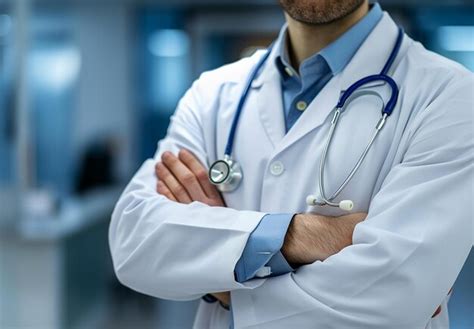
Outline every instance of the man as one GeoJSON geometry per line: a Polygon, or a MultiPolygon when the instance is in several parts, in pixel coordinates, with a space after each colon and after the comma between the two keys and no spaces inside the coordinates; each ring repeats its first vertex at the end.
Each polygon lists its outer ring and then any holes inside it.
{"type": "MultiPolygon", "coordinates": [[[[280,0],[287,20],[265,64],[252,83],[235,136],[233,157],[244,167],[244,180],[234,192],[221,194],[208,182],[207,171],[209,164],[222,157],[237,103],[250,73],[261,57],[261,53],[202,75],[182,99],[173,118],[166,138],[160,142],[155,158],[146,161],[127,187],[117,204],[110,227],[110,244],[117,277],[126,285],[138,291],[162,298],[181,300],[202,298],[194,328],[386,328],[448,328],[447,296],[471,248],[473,159],[472,74],[460,66],[428,51],[405,35],[400,50],[388,73],[400,88],[397,105],[359,170],[340,195],[340,199],[351,198],[355,203],[354,212],[348,213],[336,208],[306,206],[305,197],[317,189],[319,164],[327,137],[333,109],[341,92],[362,77],[379,73],[386,62],[397,38],[397,26],[378,4],[369,6],[368,0],[280,0]]],[[[380,117],[381,102],[378,98],[362,95],[351,103],[344,113],[332,142],[325,169],[326,191],[334,192],[353,167],[380,117]]],[[[385,83],[372,83],[363,89],[378,92],[386,103],[391,91],[385,83]]]]}

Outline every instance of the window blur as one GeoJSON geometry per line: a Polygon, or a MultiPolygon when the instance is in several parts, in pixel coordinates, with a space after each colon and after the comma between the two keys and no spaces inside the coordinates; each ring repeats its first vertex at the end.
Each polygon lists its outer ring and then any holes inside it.
{"type": "MultiPolygon", "coordinates": [[[[275,0],[217,1],[207,0],[0,0],[0,328],[190,328],[197,302],[168,302],[136,293],[121,285],[114,276],[108,249],[107,230],[111,212],[120,192],[144,159],[153,155],[157,141],[165,135],[169,120],[179,99],[200,73],[238,59],[270,43],[285,20],[275,0]]],[[[413,38],[421,41],[425,46],[474,70],[474,3],[469,0],[380,0],[382,4],[413,38]]],[[[474,252],[470,256],[454,288],[450,307],[452,328],[474,328],[474,252]]]]}

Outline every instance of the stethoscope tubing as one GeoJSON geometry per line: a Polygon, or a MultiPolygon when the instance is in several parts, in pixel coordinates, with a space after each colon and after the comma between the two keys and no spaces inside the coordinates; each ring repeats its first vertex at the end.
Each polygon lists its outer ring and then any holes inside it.
{"type": "MultiPolygon", "coordinates": [[[[362,164],[380,131],[383,127],[387,119],[392,113],[398,100],[399,90],[395,81],[387,74],[393,64],[402,44],[404,31],[399,27],[397,38],[394,46],[384,66],[379,74],[371,75],[363,78],[355,82],[346,90],[341,95],[334,110],[334,114],[329,132],[320,162],[319,179],[320,199],[316,204],[323,205],[340,206],[338,203],[332,202],[342,191],[352,179],[362,164]],[[355,95],[359,89],[368,84],[376,81],[382,81],[388,84],[391,89],[391,95],[387,104],[382,104],[382,116],[378,123],[372,137],[349,174],[331,196],[328,199],[325,192],[324,179],[324,169],[328,152],[339,120],[351,98],[355,95]]],[[[265,53],[259,60],[250,75],[245,85],[242,95],[239,100],[229,133],[224,155],[224,161],[227,165],[230,173],[233,166],[238,165],[232,158],[235,135],[241,114],[254,80],[270,55],[273,45],[270,45],[265,53]]],[[[235,174],[240,177],[238,182],[233,182],[230,176],[226,181],[235,186],[230,190],[230,184],[228,191],[235,189],[243,176],[239,165],[235,174]]],[[[377,93],[366,90],[361,93],[376,95],[384,103],[383,98],[377,93]]],[[[210,169],[210,181],[219,186],[227,183],[225,182],[221,183],[213,181],[210,169]]],[[[346,200],[351,203],[352,209],[352,201],[346,200]]]]}
{"type": "MultiPolygon", "coordinates": [[[[378,134],[386,122],[387,114],[383,113],[381,118],[377,123],[373,134],[366,147],[353,168],[349,174],[334,193],[328,199],[325,194],[324,179],[324,169],[328,151],[340,118],[344,113],[346,105],[350,103],[350,101],[344,104],[343,108],[339,109],[336,108],[331,124],[330,130],[325,145],[320,162],[319,179],[319,187],[322,201],[329,203],[337,197],[347,185],[360,167],[368,153],[378,134]]],[[[351,94],[350,98],[356,98],[358,93],[363,95],[361,96],[370,95],[377,97],[382,103],[381,109],[385,107],[384,101],[380,94],[372,90],[362,90],[351,94]]]]}
{"type": "MultiPolygon", "coordinates": [[[[361,166],[373,144],[380,131],[383,127],[387,119],[391,114],[397,103],[399,91],[397,84],[392,78],[386,75],[390,69],[400,49],[403,39],[403,29],[399,28],[395,45],[390,54],[388,59],[383,68],[380,74],[368,76],[361,79],[352,84],[347,90],[343,92],[336,106],[330,129],[320,162],[319,175],[319,183],[320,205],[326,204],[332,206],[338,206],[338,204],[333,202],[352,179],[361,166]],[[324,171],[327,155],[339,120],[345,109],[348,100],[354,96],[357,91],[363,86],[374,81],[385,81],[390,87],[392,92],[389,100],[386,105],[382,104],[382,116],[376,126],[371,138],[353,168],[341,184],[329,198],[326,196],[324,182],[324,171]]],[[[383,102],[383,98],[377,93],[367,90],[362,93],[375,95],[383,102]]]]}
{"type": "Polygon", "coordinates": [[[241,97],[240,98],[238,103],[237,108],[229,133],[227,143],[225,149],[224,155],[231,158],[233,149],[234,138],[241,114],[246,100],[247,100],[252,84],[252,83],[270,55],[273,44],[268,47],[266,52],[258,62],[255,68],[252,72],[248,79],[241,97]]]}
{"type": "MultiPolygon", "coordinates": [[[[374,81],[383,80],[389,84],[392,90],[392,95],[384,109],[384,113],[391,114],[396,104],[398,96],[398,88],[394,80],[390,77],[386,75],[391,67],[401,46],[403,39],[403,29],[399,27],[396,43],[391,53],[380,74],[368,76],[359,80],[347,89],[340,98],[336,107],[341,109],[354,91],[366,84],[374,81]]],[[[230,129],[224,154],[231,157],[232,155],[235,134],[241,114],[251,88],[252,83],[270,55],[273,47],[273,44],[268,47],[265,53],[260,59],[254,69],[251,73],[245,85],[242,95],[239,100],[234,118],[230,129]]]]}

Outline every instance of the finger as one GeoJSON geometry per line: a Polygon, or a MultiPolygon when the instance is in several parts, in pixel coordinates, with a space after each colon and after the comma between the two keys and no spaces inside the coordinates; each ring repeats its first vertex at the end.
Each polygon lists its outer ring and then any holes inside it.
{"type": "Polygon", "coordinates": [[[216,293],[212,293],[211,295],[215,297],[217,299],[222,303],[227,306],[231,305],[230,304],[230,293],[228,292],[218,292],[216,293]]]}
{"type": "Polygon", "coordinates": [[[207,196],[198,181],[196,177],[190,169],[182,163],[180,159],[169,152],[165,152],[162,156],[163,163],[171,172],[177,179],[186,190],[192,199],[192,200],[204,202],[207,196]]]}
{"type": "Polygon", "coordinates": [[[178,155],[179,159],[191,170],[199,182],[206,195],[210,198],[220,197],[219,193],[215,185],[211,184],[209,180],[208,173],[206,169],[198,159],[189,151],[185,149],[181,149],[178,155]]]}
{"type": "Polygon", "coordinates": [[[157,192],[172,201],[177,201],[176,197],[173,194],[168,188],[164,182],[162,181],[158,181],[157,186],[157,192]]]}
{"type": "Polygon", "coordinates": [[[185,203],[191,203],[192,201],[191,197],[188,194],[186,190],[176,178],[168,169],[163,163],[158,163],[156,169],[157,167],[157,175],[159,179],[163,182],[175,197],[178,202],[185,203]]]}
{"type": "Polygon", "coordinates": [[[155,167],[155,176],[158,177],[158,166],[160,162],[156,162],[155,167]]]}

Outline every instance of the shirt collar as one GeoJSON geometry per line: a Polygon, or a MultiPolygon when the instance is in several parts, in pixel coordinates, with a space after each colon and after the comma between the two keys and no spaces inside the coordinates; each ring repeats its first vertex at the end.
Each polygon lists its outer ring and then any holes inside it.
{"type": "Polygon", "coordinates": [[[287,27],[286,22],[281,29],[279,33],[278,37],[275,43],[275,52],[277,55],[275,59],[275,63],[282,77],[297,75],[297,73],[291,65],[290,65],[288,48],[287,27]]]}
{"type": "MultiPolygon", "coordinates": [[[[312,65],[322,57],[328,65],[333,75],[335,75],[343,70],[352,58],[363,42],[381,19],[383,15],[382,9],[378,3],[374,3],[368,13],[358,22],[336,40],[327,46],[318,53],[306,59],[301,65],[300,70],[304,70],[304,68],[312,65]]],[[[276,64],[282,76],[295,75],[297,73],[290,64],[287,42],[287,24],[282,27],[276,42],[276,64]]]]}

